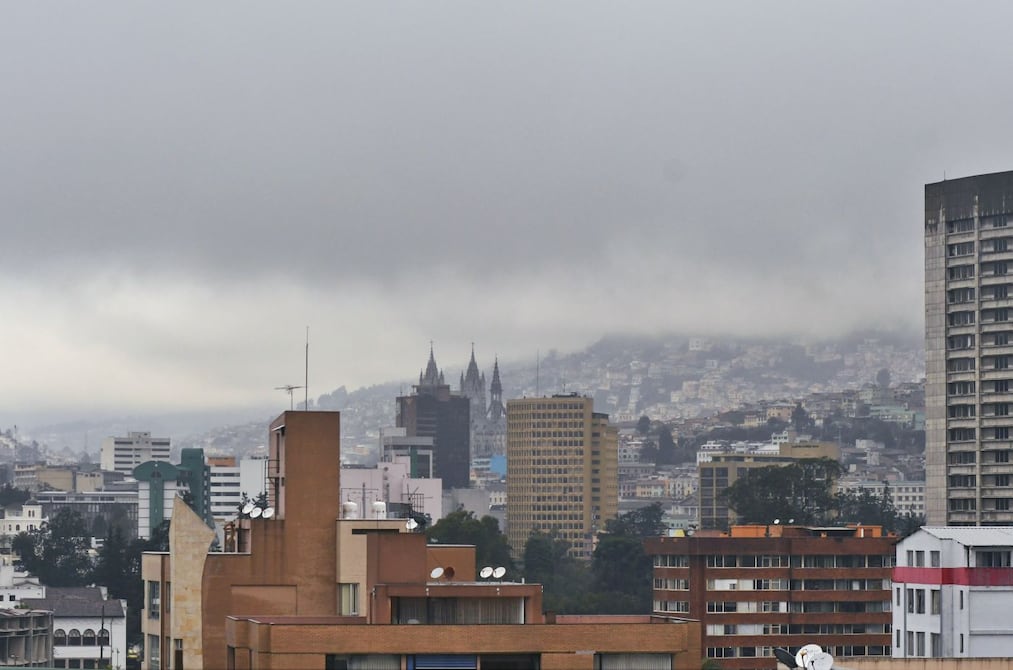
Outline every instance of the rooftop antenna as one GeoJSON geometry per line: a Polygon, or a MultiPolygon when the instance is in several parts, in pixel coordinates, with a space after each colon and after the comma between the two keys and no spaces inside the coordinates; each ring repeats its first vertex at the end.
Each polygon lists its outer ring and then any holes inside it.
{"type": "Polygon", "coordinates": [[[293,391],[297,389],[304,388],[303,386],[291,385],[282,385],[284,386],[275,387],[275,390],[284,390],[289,394],[290,398],[290,410],[294,409],[293,391]]]}
{"type": "Polygon", "coordinates": [[[540,380],[539,376],[540,372],[540,351],[536,349],[536,397],[540,395],[540,380]]]}
{"type": "Polygon", "coordinates": [[[304,386],[303,386],[305,395],[304,400],[304,411],[309,411],[308,398],[308,371],[309,349],[309,327],[307,324],[306,329],[305,356],[304,379],[304,386]]]}

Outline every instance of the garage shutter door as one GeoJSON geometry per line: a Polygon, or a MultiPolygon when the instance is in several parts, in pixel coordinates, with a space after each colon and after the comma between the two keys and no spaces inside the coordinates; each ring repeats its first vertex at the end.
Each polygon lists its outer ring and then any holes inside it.
{"type": "Polygon", "coordinates": [[[471,655],[414,655],[414,670],[475,670],[477,667],[477,656],[471,655]]]}

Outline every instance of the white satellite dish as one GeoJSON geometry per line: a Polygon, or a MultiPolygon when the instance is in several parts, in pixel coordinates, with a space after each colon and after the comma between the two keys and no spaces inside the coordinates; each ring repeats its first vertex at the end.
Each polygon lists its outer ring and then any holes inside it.
{"type": "Polygon", "coordinates": [[[419,526],[418,522],[414,518],[410,518],[405,525],[408,531],[413,531],[419,526]]]}
{"type": "Polygon", "coordinates": [[[431,571],[430,575],[431,579],[436,580],[443,576],[445,570],[441,567],[436,567],[431,571]]]}
{"type": "Polygon", "coordinates": [[[819,645],[813,644],[809,644],[800,648],[795,657],[797,667],[807,670],[832,670],[833,666],[833,657],[822,649],[819,645]]]}
{"type": "Polygon", "coordinates": [[[497,579],[501,579],[506,573],[506,568],[502,567],[496,567],[492,572],[492,576],[497,579]]]}
{"type": "Polygon", "coordinates": [[[484,579],[491,577],[494,571],[492,567],[486,566],[481,569],[480,573],[480,577],[484,579]]]}
{"type": "Polygon", "coordinates": [[[243,506],[242,510],[242,514],[249,515],[256,506],[254,502],[250,501],[243,506]]]}
{"type": "Polygon", "coordinates": [[[268,507],[263,510],[262,515],[263,518],[268,519],[272,518],[275,513],[275,509],[272,507],[268,507]]]}
{"type": "Polygon", "coordinates": [[[254,507],[249,514],[250,518],[254,519],[260,517],[263,511],[260,507],[254,507]]]}

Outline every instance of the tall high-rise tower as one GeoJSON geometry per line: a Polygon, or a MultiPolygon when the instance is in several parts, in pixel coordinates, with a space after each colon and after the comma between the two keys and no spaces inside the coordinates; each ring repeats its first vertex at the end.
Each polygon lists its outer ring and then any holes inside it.
{"type": "Polygon", "coordinates": [[[1013,525],[1013,439],[1013,262],[1013,171],[944,181],[925,185],[926,473],[926,509],[929,525],[1013,525]]]}
{"type": "Polygon", "coordinates": [[[408,437],[430,437],[433,441],[433,476],[443,479],[444,488],[467,488],[470,483],[470,402],[468,398],[451,393],[450,388],[444,381],[444,375],[438,369],[432,348],[425,372],[420,374],[419,384],[415,386],[412,395],[397,397],[396,425],[405,429],[408,437]]]}
{"type": "Polygon", "coordinates": [[[515,555],[521,555],[531,531],[553,532],[571,544],[571,554],[585,559],[592,553],[597,532],[604,529],[606,521],[618,515],[618,431],[608,423],[608,415],[593,412],[593,399],[570,394],[550,397],[510,400],[507,404],[507,512],[508,538],[515,555]]]}

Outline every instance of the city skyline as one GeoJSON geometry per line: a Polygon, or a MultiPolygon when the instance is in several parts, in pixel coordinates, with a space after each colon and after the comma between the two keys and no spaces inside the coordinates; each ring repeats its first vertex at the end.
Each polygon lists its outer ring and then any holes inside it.
{"type": "Polygon", "coordinates": [[[1011,48],[1001,30],[1013,9],[1002,4],[959,7],[882,6],[870,2],[818,7],[788,3],[702,7],[651,3],[631,8],[589,4],[419,7],[243,5],[242,12],[188,6],[146,7],[111,2],[99,9],[24,4],[8,8],[0,33],[0,64],[10,101],[0,112],[0,210],[5,226],[0,306],[14,325],[0,330],[6,373],[0,401],[7,423],[29,413],[78,418],[90,413],[210,410],[279,406],[277,386],[303,383],[305,326],[310,328],[310,396],[408,376],[431,339],[441,360],[466,362],[470,342],[484,343],[480,361],[529,359],[541,347],[575,350],[610,332],[688,331],[826,335],[854,328],[898,325],[920,331],[922,305],[921,188],[929,181],[1007,169],[1011,149],[1004,114],[1011,93],[999,86],[1011,48]],[[946,100],[974,98],[989,90],[989,105],[951,104],[946,100]]]}

